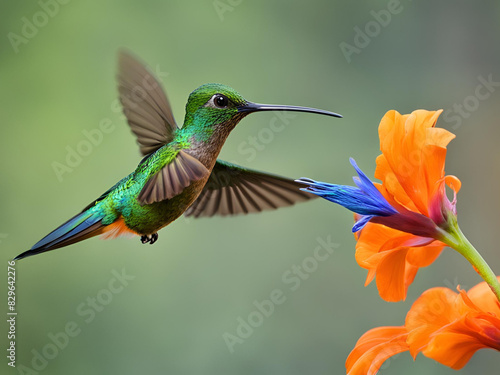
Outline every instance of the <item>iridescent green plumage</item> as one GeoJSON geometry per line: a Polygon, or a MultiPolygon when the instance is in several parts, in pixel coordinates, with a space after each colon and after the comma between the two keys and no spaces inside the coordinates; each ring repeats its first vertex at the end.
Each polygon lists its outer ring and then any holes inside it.
{"type": "Polygon", "coordinates": [[[317,113],[337,117],[342,117],[334,113],[303,107],[262,105],[249,102],[230,87],[219,84],[202,85],[190,94],[186,107],[186,114],[183,127],[178,128],[173,117],[169,102],[159,83],[145,67],[129,54],[123,52],[120,56],[118,77],[120,98],[129,124],[137,138],[141,151],[144,156],[134,172],[121,180],[79,213],[38,242],[29,250],[19,255],[17,259],[62,247],[101,234],[113,237],[129,233],[140,235],[143,243],[153,243],[158,239],[157,231],[172,222],[184,213],[194,216],[232,215],[274,209],[313,198],[308,194],[299,191],[300,184],[285,178],[250,170],[216,159],[229,134],[243,117],[252,112],[271,110],[287,110],[317,113]]]}

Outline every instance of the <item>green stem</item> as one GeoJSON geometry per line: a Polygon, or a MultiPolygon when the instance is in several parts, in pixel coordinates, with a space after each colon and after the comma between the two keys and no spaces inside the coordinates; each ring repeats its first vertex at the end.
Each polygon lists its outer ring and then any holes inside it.
{"type": "Polygon", "coordinates": [[[500,301],[500,284],[495,274],[487,263],[480,254],[465,236],[459,227],[455,217],[448,222],[450,226],[446,232],[443,231],[443,236],[442,241],[465,257],[473,266],[486,283],[488,284],[499,301],[500,301]]]}

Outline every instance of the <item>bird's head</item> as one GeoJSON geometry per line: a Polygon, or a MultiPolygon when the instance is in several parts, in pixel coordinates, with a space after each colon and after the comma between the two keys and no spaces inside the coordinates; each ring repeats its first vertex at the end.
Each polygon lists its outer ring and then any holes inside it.
{"type": "Polygon", "coordinates": [[[312,108],[282,105],[270,105],[253,103],[248,101],[232,88],[221,84],[211,83],[202,85],[192,92],[189,97],[186,106],[186,117],[183,125],[210,132],[219,132],[226,136],[238,123],[242,118],[251,113],[262,111],[293,111],[314,113],[336,117],[343,117],[335,113],[312,108]]]}

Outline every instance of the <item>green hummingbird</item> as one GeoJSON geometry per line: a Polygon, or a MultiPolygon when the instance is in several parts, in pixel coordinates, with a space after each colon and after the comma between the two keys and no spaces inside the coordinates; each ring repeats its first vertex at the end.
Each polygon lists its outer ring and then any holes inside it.
{"type": "Polygon", "coordinates": [[[157,232],[184,214],[195,217],[244,214],[288,206],[300,201],[311,199],[311,195],[299,190],[302,185],[289,179],[248,169],[216,159],[229,134],[241,120],[250,113],[262,111],[294,111],[315,113],[336,117],[343,117],[336,113],[305,107],[257,104],[248,101],[230,87],[220,84],[204,84],[192,92],[187,100],[185,117],[182,129],[176,125],[168,99],[154,75],[140,62],[128,52],[121,51],[119,55],[118,74],[119,95],[127,121],[136,137],[143,157],[134,172],[122,179],[73,217],[43,238],[30,249],[17,256],[15,260],[66,246],[99,235],[109,239],[124,235],[140,235],[142,243],[155,243],[158,238],[157,232]]]}

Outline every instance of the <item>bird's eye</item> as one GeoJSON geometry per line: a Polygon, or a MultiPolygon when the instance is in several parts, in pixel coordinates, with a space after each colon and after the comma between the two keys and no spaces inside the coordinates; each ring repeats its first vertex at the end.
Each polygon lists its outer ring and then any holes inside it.
{"type": "Polygon", "coordinates": [[[221,94],[216,94],[213,99],[213,101],[216,107],[221,108],[225,108],[228,106],[229,102],[228,98],[225,96],[221,94]]]}

